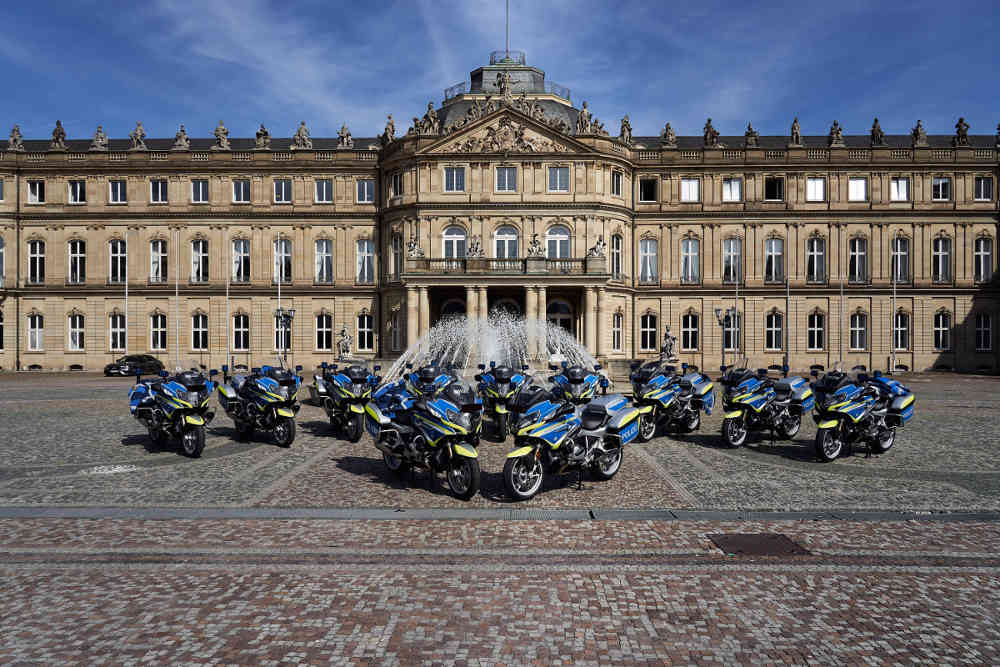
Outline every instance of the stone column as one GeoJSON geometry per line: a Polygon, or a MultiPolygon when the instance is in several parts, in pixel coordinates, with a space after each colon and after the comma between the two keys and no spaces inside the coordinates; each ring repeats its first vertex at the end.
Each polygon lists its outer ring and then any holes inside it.
{"type": "Polygon", "coordinates": [[[479,315],[480,319],[486,320],[488,317],[488,301],[487,288],[483,286],[478,287],[479,315]]]}
{"type": "MultiPolygon", "coordinates": [[[[546,288],[544,285],[537,288],[538,295],[537,302],[537,318],[544,323],[547,321],[547,299],[546,288]]],[[[537,341],[538,349],[538,356],[543,362],[547,362],[547,342],[543,336],[537,341]]]]}
{"type": "Polygon", "coordinates": [[[465,290],[466,310],[467,318],[471,320],[471,319],[479,317],[477,290],[475,286],[466,286],[465,290]]]}
{"type": "MultiPolygon", "coordinates": [[[[530,322],[536,318],[537,314],[537,287],[529,285],[525,287],[525,306],[524,310],[525,316],[525,320],[530,322]]],[[[538,351],[538,344],[534,329],[529,326],[527,329],[526,352],[529,358],[537,357],[538,351]]]]}
{"type": "Polygon", "coordinates": [[[415,345],[419,337],[418,295],[418,289],[410,285],[407,289],[407,294],[406,298],[407,304],[407,348],[415,345]]]}
{"type": "Polygon", "coordinates": [[[607,296],[605,287],[599,287],[597,290],[597,321],[596,325],[597,345],[598,356],[604,358],[608,357],[608,338],[607,331],[609,327],[607,308],[607,296]]]}
{"type": "Polygon", "coordinates": [[[425,285],[418,288],[419,292],[419,307],[420,329],[420,334],[422,335],[428,331],[430,327],[429,320],[429,302],[428,289],[425,285]]]}
{"type": "Polygon", "coordinates": [[[584,331],[585,335],[584,339],[585,345],[592,354],[597,354],[596,335],[595,306],[596,295],[594,287],[586,287],[584,295],[584,331]]]}

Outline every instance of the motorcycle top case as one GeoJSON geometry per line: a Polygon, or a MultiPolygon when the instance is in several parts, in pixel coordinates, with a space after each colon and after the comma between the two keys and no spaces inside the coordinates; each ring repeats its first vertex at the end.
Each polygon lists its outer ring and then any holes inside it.
{"type": "Polygon", "coordinates": [[[694,406],[704,408],[709,416],[714,405],[715,396],[712,390],[714,386],[709,377],[699,372],[692,372],[683,376],[680,381],[680,386],[684,389],[690,389],[693,396],[694,406]]]}
{"type": "Polygon", "coordinates": [[[801,414],[810,410],[814,407],[815,401],[815,397],[809,383],[805,378],[797,377],[788,377],[774,383],[775,392],[780,395],[788,395],[790,400],[790,411],[794,414],[801,414]]]}
{"type": "Polygon", "coordinates": [[[913,416],[915,404],[915,398],[914,394],[908,392],[902,395],[897,396],[890,402],[886,416],[886,420],[889,425],[902,426],[906,424],[913,416]]]}
{"type": "Polygon", "coordinates": [[[597,398],[584,408],[582,414],[583,427],[588,430],[595,430],[606,424],[606,438],[612,442],[616,441],[622,445],[630,443],[638,435],[639,419],[639,411],[632,406],[621,394],[612,394],[597,398]]]}

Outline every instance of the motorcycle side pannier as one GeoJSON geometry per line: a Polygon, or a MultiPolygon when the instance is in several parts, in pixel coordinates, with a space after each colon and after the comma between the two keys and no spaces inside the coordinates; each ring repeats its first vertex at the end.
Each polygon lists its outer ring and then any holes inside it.
{"type": "Polygon", "coordinates": [[[903,395],[895,397],[891,402],[888,408],[886,416],[886,423],[890,426],[903,426],[912,418],[915,404],[915,396],[911,392],[903,395]]]}
{"type": "Polygon", "coordinates": [[[804,378],[798,377],[789,377],[776,382],[775,381],[774,388],[777,394],[788,394],[790,399],[789,410],[790,414],[802,414],[812,409],[815,402],[815,397],[808,383],[804,378]]]}

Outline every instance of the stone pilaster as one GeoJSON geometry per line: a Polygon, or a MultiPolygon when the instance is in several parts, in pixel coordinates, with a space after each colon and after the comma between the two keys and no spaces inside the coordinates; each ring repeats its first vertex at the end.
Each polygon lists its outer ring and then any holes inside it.
{"type": "Polygon", "coordinates": [[[597,322],[596,327],[597,345],[596,347],[598,356],[605,359],[608,355],[608,338],[607,331],[610,327],[610,323],[608,319],[606,288],[600,286],[597,290],[597,322]]]}
{"type": "Polygon", "coordinates": [[[419,292],[419,314],[420,326],[419,330],[421,336],[429,330],[430,326],[429,300],[428,289],[425,285],[418,288],[419,292]]]}

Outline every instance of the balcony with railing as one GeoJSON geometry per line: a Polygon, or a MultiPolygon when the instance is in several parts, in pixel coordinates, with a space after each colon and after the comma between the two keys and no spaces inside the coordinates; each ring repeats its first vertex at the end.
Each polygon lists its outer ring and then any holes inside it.
{"type": "Polygon", "coordinates": [[[404,275],[424,274],[445,275],[522,275],[527,274],[546,275],[564,275],[607,274],[606,262],[605,258],[589,258],[601,260],[597,262],[582,258],[547,258],[541,257],[519,258],[465,258],[410,258],[406,260],[404,275]]]}

